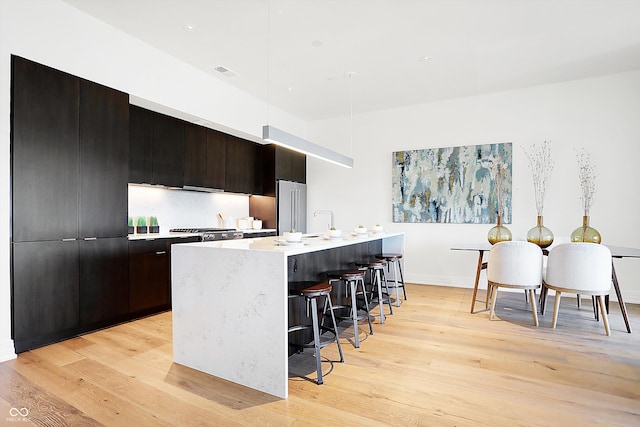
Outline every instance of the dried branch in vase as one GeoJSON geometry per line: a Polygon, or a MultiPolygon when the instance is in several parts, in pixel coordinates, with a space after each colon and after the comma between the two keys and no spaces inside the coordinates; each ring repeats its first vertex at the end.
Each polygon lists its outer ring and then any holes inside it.
{"type": "Polygon", "coordinates": [[[581,199],[584,211],[584,215],[588,216],[594,198],[595,190],[596,169],[591,160],[590,155],[584,148],[576,151],[579,177],[581,188],[581,199]]]}
{"type": "Polygon", "coordinates": [[[503,178],[504,168],[501,163],[490,163],[489,166],[490,172],[494,179],[495,185],[495,189],[497,201],[497,214],[500,218],[504,216],[504,204],[506,197],[506,190],[503,184],[503,178]]]}
{"type": "Polygon", "coordinates": [[[554,162],[551,157],[550,148],[550,141],[545,141],[539,146],[533,144],[528,152],[524,150],[529,162],[529,167],[532,173],[536,206],[538,216],[543,216],[544,200],[549,180],[554,167],[554,162]]]}

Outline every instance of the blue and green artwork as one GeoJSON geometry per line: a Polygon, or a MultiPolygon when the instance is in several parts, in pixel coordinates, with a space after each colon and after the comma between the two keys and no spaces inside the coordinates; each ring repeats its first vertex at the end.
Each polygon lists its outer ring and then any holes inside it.
{"type": "Polygon", "coordinates": [[[502,223],[511,223],[512,177],[512,143],[503,143],[403,151],[393,152],[392,169],[392,194],[393,222],[404,223],[456,223],[487,224],[496,223],[498,214],[502,215],[502,223]]]}

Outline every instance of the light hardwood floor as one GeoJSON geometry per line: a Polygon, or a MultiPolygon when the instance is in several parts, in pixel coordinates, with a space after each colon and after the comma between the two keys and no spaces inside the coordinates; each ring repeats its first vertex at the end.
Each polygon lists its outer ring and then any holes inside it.
{"type": "MultiPolygon", "coordinates": [[[[588,301],[578,311],[574,298],[563,298],[557,330],[550,329],[551,313],[547,312],[536,329],[532,324],[530,309],[521,293],[499,293],[495,321],[488,321],[489,312],[469,313],[471,290],[431,286],[407,285],[409,299],[382,325],[374,323],[374,336],[362,335],[361,349],[355,349],[344,339],[345,364],[335,363],[322,386],[294,377],[289,380],[289,400],[280,400],[172,363],[171,313],[163,313],[18,355],[17,359],[0,364],[0,425],[140,426],[323,425],[354,426],[395,425],[456,426],[499,425],[564,426],[625,426],[640,425],[640,306],[628,306],[634,333],[627,334],[617,304],[612,301],[610,318],[612,335],[606,338],[602,324],[595,321],[588,301]],[[27,417],[10,415],[11,408],[28,408],[27,417]]],[[[333,359],[338,356],[334,344],[323,349],[323,355],[333,359]]]]}

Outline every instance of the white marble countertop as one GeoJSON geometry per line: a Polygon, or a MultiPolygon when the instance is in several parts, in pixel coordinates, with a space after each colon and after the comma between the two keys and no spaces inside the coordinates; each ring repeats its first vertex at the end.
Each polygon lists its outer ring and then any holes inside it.
{"type": "Polygon", "coordinates": [[[188,245],[206,248],[214,248],[274,252],[282,252],[289,256],[329,249],[392,237],[403,235],[405,233],[371,233],[354,235],[354,233],[345,233],[342,238],[338,239],[329,238],[320,233],[303,235],[301,243],[287,243],[282,236],[255,238],[249,238],[234,240],[213,241],[209,242],[185,243],[180,245],[188,245]]]}

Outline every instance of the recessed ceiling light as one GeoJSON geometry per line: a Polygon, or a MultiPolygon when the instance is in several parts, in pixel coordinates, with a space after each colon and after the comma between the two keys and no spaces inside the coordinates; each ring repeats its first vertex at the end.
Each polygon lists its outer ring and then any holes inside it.
{"type": "Polygon", "coordinates": [[[323,46],[323,42],[319,40],[315,40],[310,44],[315,47],[319,47],[323,46]]]}
{"type": "Polygon", "coordinates": [[[195,27],[192,25],[188,24],[184,26],[184,28],[186,31],[190,31],[194,30],[195,27]]]}
{"type": "Polygon", "coordinates": [[[293,87],[289,87],[286,89],[290,92],[293,92],[294,90],[294,88],[293,87]]]}
{"type": "Polygon", "coordinates": [[[420,58],[420,62],[421,61],[425,62],[430,60],[432,58],[429,56],[424,56],[420,58]]]}

